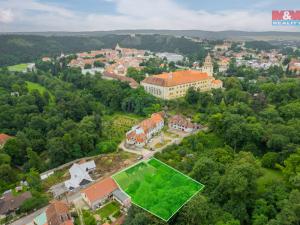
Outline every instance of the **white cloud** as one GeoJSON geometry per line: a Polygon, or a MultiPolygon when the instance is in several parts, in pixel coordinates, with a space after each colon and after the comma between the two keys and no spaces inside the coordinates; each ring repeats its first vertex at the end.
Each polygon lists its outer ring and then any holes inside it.
{"type": "Polygon", "coordinates": [[[15,15],[8,21],[12,24],[6,27],[7,30],[14,31],[22,31],[26,27],[26,31],[47,31],[51,30],[60,31],[76,31],[99,30],[130,29],[190,29],[213,30],[242,30],[253,31],[276,30],[296,30],[296,28],[286,27],[271,27],[271,12],[251,11],[219,11],[215,12],[199,11],[185,8],[171,0],[104,0],[110,2],[115,5],[117,14],[84,13],[72,11],[60,6],[37,2],[37,0],[9,0],[0,2],[0,8],[12,9],[15,15]]]}
{"type": "Polygon", "coordinates": [[[0,7],[0,23],[11,23],[13,21],[14,17],[12,11],[9,9],[1,9],[0,7]]]}

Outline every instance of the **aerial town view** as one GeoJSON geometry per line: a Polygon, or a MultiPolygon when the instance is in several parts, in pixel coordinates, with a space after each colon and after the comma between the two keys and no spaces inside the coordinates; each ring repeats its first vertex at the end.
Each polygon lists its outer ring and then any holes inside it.
{"type": "Polygon", "coordinates": [[[221,1],[171,0],[0,0],[0,225],[300,225],[300,0],[227,0],[221,1]]]}

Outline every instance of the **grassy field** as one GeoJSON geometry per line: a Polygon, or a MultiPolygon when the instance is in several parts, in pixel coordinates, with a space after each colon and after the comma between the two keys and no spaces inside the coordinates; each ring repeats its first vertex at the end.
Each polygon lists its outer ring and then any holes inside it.
{"type": "Polygon", "coordinates": [[[19,64],[11,66],[8,67],[8,70],[14,72],[21,72],[27,69],[27,64],[23,63],[25,64],[19,64]]]}
{"type": "Polygon", "coordinates": [[[162,219],[168,221],[188,200],[198,192],[205,186],[179,172],[156,159],[153,158],[148,161],[143,161],[129,168],[114,175],[113,177],[119,185],[131,198],[133,203],[142,208],[162,219]]]}
{"type": "Polygon", "coordinates": [[[27,81],[26,80],[27,87],[30,93],[31,92],[34,90],[38,90],[40,94],[42,94],[47,91],[48,91],[48,92],[50,95],[50,100],[52,104],[54,101],[54,97],[49,90],[44,87],[41,85],[40,84],[27,81]]]}

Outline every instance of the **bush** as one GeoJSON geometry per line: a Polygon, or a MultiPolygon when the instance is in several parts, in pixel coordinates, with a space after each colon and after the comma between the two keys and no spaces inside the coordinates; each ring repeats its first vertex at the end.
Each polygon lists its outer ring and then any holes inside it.
{"type": "Polygon", "coordinates": [[[85,64],[84,69],[91,69],[92,67],[92,65],[90,64],[85,64]]]}
{"type": "Polygon", "coordinates": [[[29,212],[35,209],[41,208],[42,207],[48,203],[48,198],[44,196],[40,195],[39,196],[35,196],[31,198],[24,201],[19,210],[20,214],[21,213],[29,212]]]}
{"type": "Polygon", "coordinates": [[[85,225],[95,225],[97,224],[96,220],[91,213],[87,211],[83,211],[83,220],[85,225]]]}
{"type": "Polygon", "coordinates": [[[262,158],[261,163],[263,167],[268,168],[273,168],[271,169],[275,168],[276,163],[278,163],[278,153],[273,152],[269,152],[265,154],[262,158]]]}
{"type": "Polygon", "coordinates": [[[102,141],[104,142],[100,142],[97,146],[98,151],[100,151],[100,153],[107,153],[114,152],[116,150],[118,146],[116,142],[110,141],[102,141]]]}

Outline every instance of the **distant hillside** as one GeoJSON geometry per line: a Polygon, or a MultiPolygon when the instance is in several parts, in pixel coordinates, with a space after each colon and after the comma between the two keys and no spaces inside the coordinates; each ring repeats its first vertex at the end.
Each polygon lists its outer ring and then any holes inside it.
{"type": "Polygon", "coordinates": [[[177,37],[166,35],[117,35],[111,34],[103,36],[49,36],[27,35],[15,35],[0,35],[0,66],[5,66],[29,62],[40,58],[44,56],[56,56],[61,54],[61,52],[66,54],[105,48],[114,48],[118,42],[122,47],[125,47],[150,50],[154,52],[163,51],[173,52],[183,54],[194,54],[200,51],[202,47],[201,44],[182,37],[177,37]]]}
{"type": "Polygon", "coordinates": [[[110,34],[126,35],[127,34],[157,34],[164,35],[181,36],[196,37],[204,39],[210,39],[215,40],[219,39],[242,40],[296,40],[300,41],[300,32],[280,32],[274,31],[258,32],[236,31],[229,30],[227,31],[214,31],[192,30],[115,30],[113,31],[106,31],[84,32],[48,32],[26,33],[16,33],[19,34],[30,34],[48,36],[102,36],[110,34]]]}

